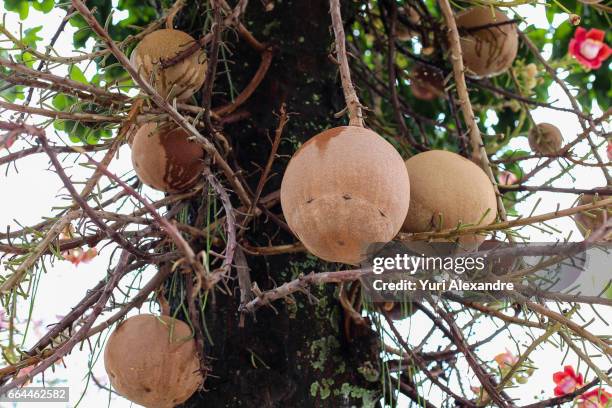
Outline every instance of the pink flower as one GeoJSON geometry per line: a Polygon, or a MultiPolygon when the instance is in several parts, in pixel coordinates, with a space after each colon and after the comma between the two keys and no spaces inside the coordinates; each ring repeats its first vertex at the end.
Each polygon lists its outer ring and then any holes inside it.
{"type": "Polygon", "coordinates": [[[507,171],[503,171],[499,176],[499,184],[502,185],[512,185],[517,183],[518,179],[514,173],[507,171]]]}
{"type": "MultiPolygon", "coordinates": [[[[91,248],[85,251],[80,247],[78,247],[62,252],[64,259],[69,261],[77,267],[81,262],[86,263],[90,261],[97,256],[97,248],[91,248]]],[[[68,224],[60,234],[60,240],[68,240],[73,239],[75,234],[73,224],[68,224]]]]}
{"type": "Polygon", "coordinates": [[[8,149],[12,146],[16,139],[16,135],[12,132],[11,132],[4,135],[0,135],[0,148],[4,148],[8,149]]]}
{"type": "Polygon", "coordinates": [[[612,395],[603,388],[597,388],[583,394],[577,398],[578,403],[577,406],[579,408],[606,408],[608,404],[612,399],[612,395]]]}
{"type": "Polygon", "coordinates": [[[66,261],[67,260],[77,266],[82,262],[87,263],[97,256],[97,252],[96,248],[91,248],[86,251],[79,247],[63,252],[62,255],[66,261]]]}
{"type": "Polygon", "coordinates": [[[519,361],[518,357],[514,355],[507,348],[506,351],[494,357],[494,359],[502,370],[506,368],[507,367],[509,368],[514,365],[519,361]]]}
{"type": "Polygon", "coordinates": [[[570,42],[569,47],[569,53],[573,56],[584,66],[591,69],[597,69],[601,67],[603,61],[605,61],[610,55],[612,51],[608,45],[603,42],[604,40],[605,32],[597,29],[591,29],[588,31],[582,27],[578,27],[575,32],[574,37],[570,42]]]}
{"type": "Polygon", "coordinates": [[[558,385],[554,389],[554,396],[561,396],[570,393],[583,386],[584,384],[583,378],[582,374],[576,374],[572,366],[567,365],[569,366],[565,366],[563,371],[554,373],[553,378],[554,383],[558,385]]]}

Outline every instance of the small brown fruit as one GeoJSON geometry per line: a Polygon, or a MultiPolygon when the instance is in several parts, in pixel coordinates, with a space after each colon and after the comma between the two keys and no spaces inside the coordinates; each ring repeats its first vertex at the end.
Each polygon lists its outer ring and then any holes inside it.
{"type": "Polygon", "coordinates": [[[461,37],[460,41],[463,54],[463,59],[469,75],[475,77],[491,77],[502,73],[511,66],[517,54],[518,46],[518,38],[516,24],[503,24],[495,26],[482,27],[510,21],[506,15],[496,9],[492,12],[490,7],[472,7],[456,15],[456,21],[461,37]]]}
{"type": "MultiPolygon", "coordinates": [[[[406,161],[406,165],[410,178],[410,207],[402,229],[407,232],[423,232],[455,228],[460,224],[487,225],[495,220],[497,212],[496,196],[492,185],[486,174],[473,162],[455,153],[439,150],[433,150],[415,155],[406,161]]],[[[458,240],[461,245],[470,247],[480,244],[485,239],[485,235],[464,235],[458,240]]]]}
{"type": "MultiPolygon", "coordinates": [[[[574,216],[574,219],[579,230],[585,238],[604,224],[604,222],[612,218],[612,205],[609,206],[593,209],[586,212],[579,213],[574,216]]],[[[612,195],[602,195],[584,194],[580,199],[578,205],[584,205],[610,198],[612,195]]],[[[607,240],[612,240],[612,232],[610,232],[602,239],[607,240]]]]}
{"type": "Polygon", "coordinates": [[[408,209],[409,201],[409,178],[401,157],[392,145],[371,130],[353,126],[345,126],[329,129],[311,138],[294,154],[287,167],[281,184],[281,202],[284,215],[290,228],[310,252],[327,261],[356,264],[365,259],[370,244],[389,242],[399,231],[408,209]]]}
{"type": "Polygon", "coordinates": [[[160,29],[146,35],[132,52],[130,60],[145,80],[151,81],[153,86],[163,98],[171,97],[180,100],[189,99],[204,83],[207,64],[204,51],[200,49],[176,64],[162,69],[161,61],[167,61],[175,57],[182,51],[194,44],[195,39],[183,31],[171,29],[160,29]]]}
{"type": "Polygon", "coordinates": [[[112,385],[118,393],[133,402],[149,408],[171,408],[187,400],[200,386],[203,382],[196,350],[196,344],[192,337],[192,332],[189,326],[183,322],[167,316],[156,317],[152,315],[144,314],[131,317],[118,326],[108,339],[104,353],[104,364],[112,385]]]}
{"type": "Polygon", "coordinates": [[[561,150],[563,138],[559,129],[554,125],[547,123],[541,123],[531,129],[530,130],[528,136],[529,144],[532,150],[538,154],[547,155],[552,155],[556,154],[561,150]]]}
{"type": "Polygon", "coordinates": [[[441,97],[444,93],[444,78],[440,73],[423,65],[418,64],[413,70],[410,75],[411,83],[411,89],[413,94],[417,99],[426,100],[432,100],[441,97]]]}
{"type": "Polygon", "coordinates": [[[187,132],[181,128],[168,124],[147,123],[141,126],[134,136],[132,144],[132,162],[139,179],[145,184],[158,190],[166,192],[180,192],[192,187],[198,180],[205,168],[203,148],[195,142],[189,140],[187,132]]]}
{"type": "Polygon", "coordinates": [[[384,313],[388,315],[392,320],[396,321],[405,319],[415,314],[418,310],[414,303],[409,301],[403,302],[393,301],[388,302],[374,302],[375,306],[384,313]]]}

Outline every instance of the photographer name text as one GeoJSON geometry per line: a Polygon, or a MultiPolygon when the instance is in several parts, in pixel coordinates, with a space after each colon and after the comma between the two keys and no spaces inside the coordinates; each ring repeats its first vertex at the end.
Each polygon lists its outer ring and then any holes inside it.
{"type": "Polygon", "coordinates": [[[510,282],[504,282],[499,280],[490,282],[469,282],[459,279],[453,279],[437,281],[426,279],[390,281],[385,281],[381,279],[377,279],[372,282],[372,289],[379,291],[438,291],[442,292],[447,291],[509,291],[514,290],[514,283],[510,282]]]}

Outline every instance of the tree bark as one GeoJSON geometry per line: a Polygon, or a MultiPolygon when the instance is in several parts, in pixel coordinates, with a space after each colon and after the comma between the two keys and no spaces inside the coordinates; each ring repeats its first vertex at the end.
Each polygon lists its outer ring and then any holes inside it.
{"type": "MultiPolygon", "coordinates": [[[[319,301],[314,301],[299,293],[294,302],[278,302],[257,311],[255,316],[246,316],[244,327],[239,327],[239,290],[237,280],[229,281],[230,294],[216,290],[208,296],[203,321],[210,340],[206,340],[205,353],[211,359],[212,370],[205,383],[205,390],[193,396],[183,407],[327,407],[376,406],[382,392],[378,334],[367,327],[345,329],[345,317],[337,298],[337,288],[330,286],[313,288],[312,293],[319,301]]],[[[274,9],[267,12],[260,1],[252,1],[241,20],[257,39],[274,47],[273,62],[264,80],[242,109],[249,111],[249,118],[224,128],[232,146],[230,160],[240,164],[250,188],[254,191],[270,152],[271,138],[278,123],[277,114],[283,102],[292,116],[283,133],[283,140],[263,195],[278,189],[289,158],[301,143],[327,128],[341,124],[333,115],[344,107],[337,67],[329,57],[333,42],[330,26],[329,5],[326,0],[272,1],[274,9]]],[[[247,256],[253,282],[264,291],[309,271],[333,268],[304,253],[269,257],[247,256]]],[[[259,65],[260,55],[227,30],[223,38],[232,51],[228,65],[232,84],[238,93],[247,84],[259,65]]],[[[193,2],[186,6],[177,20],[177,27],[199,37],[198,28],[204,26],[204,3],[193,2]]],[[[268,237],[278,233],[277,225],[262,217],[251,223],[245,238],[253,245],[268,245],[268,237]]],[[[215,87],[214,107],[230,102],[230,85],[221,60],[215,87]]],[[[282,238],[287,244],[296,240],[282,230],[275,242],[282,238]]],[[[167,293],[171,303],[177,310],[180,300],[175,293],[167,293]]],[[[192,202],[191,220],[195,220],[201,201],[192,202]]],[[[348,30],[352,10],[346,9],[343,16],[348,30]]],[[[280,204],[273,211],[280,214],[280,204]]]]}

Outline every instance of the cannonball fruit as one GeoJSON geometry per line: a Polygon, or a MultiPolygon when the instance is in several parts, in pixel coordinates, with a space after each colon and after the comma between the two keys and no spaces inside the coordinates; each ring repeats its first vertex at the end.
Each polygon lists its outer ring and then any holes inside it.
{"type": "Polygon", "coordinates": [[[205,168],[203,148],[195,142],[188,139],[188,134],[182,128],[169,124],[146,123],[139,128],[135,134],[132,144],[132,162],[139,179],[145,184],[158,190],[171,193],[183,191],[191,187],[197,182],[205,168]]]}
{"type": "Polygon", "coordinates": [[[497,75],[508,69],[512,64],[517,54],[518,46],[518,37],[516,24],[504,24],[475,30],[475,28],[508,21],[508,17],[500,11],[486,7],[472,7],[456,15],[456,21],[461,37],[460,42],[463,55],[463,59],[468,75],[475,77],[489,77],[497,75]]]}
{"type": "MultiPolygon", "coordinates": [[[[495,220],[497,212],[496,195],[492,184],[484,171],[471,161],[455,153],[439,150],[432,150],[415,155],[405,162],[410,178],[410,207],[402,229],[406,232],[424,232],[455,228],[459,225],[488,225],[495,220]]],[[[463,246],[479,245],[486,237],[482,235],[462,235],[458,242],[463,246]]]]}
{"type": "Polygon", "coordinates": [[[413,94],[417,99],[426,100],[432,100],[441,97],[444,93],[444,79],[441,73],[434,70],[423,65],[417,65],[412,71],[410,75],[411,82],[410,86],[413,94]]]}
{"type": "Polygon", "coordinates": [[[531,129],[530,130],[528,135],[529,145],[534,152],[544,155],[552,155],[556,154],[561,150],[563,138],[559,129],[554,125],[547,123],[541,123],[531,129]]]}
{"type": "Polygon", "coordinates": [[[408,210],[410,191],[408,173],[401,157],[392,145],[371,130],[353,126],[345,126],[329,129],[311,138],[294,154],[287,167],[281,185],[281,203],[284,215],[290,228],[310,252],[327,261],[356,264],[366,258],[370,244],[389,242],[399,231],[408,210]]]}
{"type": "Polygon", "coordinates": [[[171,408],[187,400],[203,383],[196,347],[190,327],[183,322],[167,316],[159,317],[147,314],[132,316],[118,326],[108,339],[104,353],[104,364],[112,385],[117,392],[131,401],[149,408],[171,408]]]}
{"type": "MultiPolygon", "coordinates": [[[[604,222],[612,218],[612,205],[599,208],[576,214],[574,217],[577,226],[581,233],[585,238],[604,224],[604,222]]],[[[580,199],[578,205],[584,205],[610,198],[612,195],[602,195],[584,194],[580,199]]],[[[612,240],[612,233],[610,233],[604,237],[604,240],[612,240]]]]}
{"type": "Polygon", "coordinates": [[[160,29],[146,35],[132,52],[130,59],[132,63],[138,70],[141,76],[146,80],[151,81],[152,85],[161,96],[165,98],[171,97],[180,100],[188,99],[203,85],[207,66],[205,54],[201,49],[173,65],[162,69],[161,62],[170,60],[184,50],[194,44],[195,39],[183,31],[171,29],[160,29]]]}

